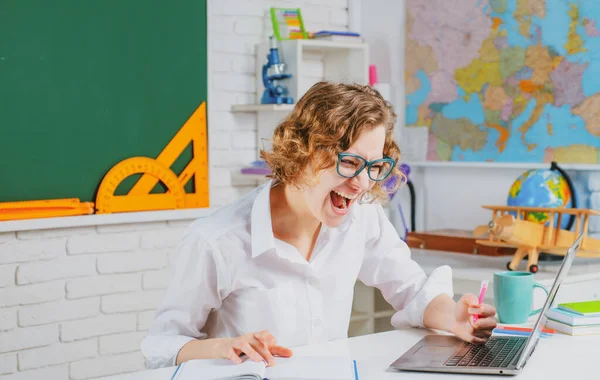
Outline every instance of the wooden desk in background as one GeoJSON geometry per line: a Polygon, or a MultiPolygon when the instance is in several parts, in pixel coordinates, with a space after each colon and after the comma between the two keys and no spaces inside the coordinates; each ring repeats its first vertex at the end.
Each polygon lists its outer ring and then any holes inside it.
{"type": "Polygon", "coordinates": [[[516,252],[514,248],[502,248],[486,246],[476,243],[476,239],[473,235],[472,231],[467,230],[447,229],[421,232],[408,232],[407,243],[411,248],[446,251],[456,253],[461,253],[477,255],[492,256],[505,256],[512,255],[516,252]]]}

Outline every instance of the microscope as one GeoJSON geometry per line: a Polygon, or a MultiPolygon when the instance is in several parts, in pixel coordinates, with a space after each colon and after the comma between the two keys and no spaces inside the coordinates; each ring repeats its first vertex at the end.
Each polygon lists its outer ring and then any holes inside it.
{"type": "Polygon", "coordinates": [[[272,35],[270,38],[270,50],[267,56],[267,60],[262,69],[262,76],[265,89],[261,101],[262,104],[293,104],[293,98],[288,96],[288,89],[279,82],[293,76],[289,73],[285,73],[285,64],[280,62],[279,53],[276,40],[272,35]]]}

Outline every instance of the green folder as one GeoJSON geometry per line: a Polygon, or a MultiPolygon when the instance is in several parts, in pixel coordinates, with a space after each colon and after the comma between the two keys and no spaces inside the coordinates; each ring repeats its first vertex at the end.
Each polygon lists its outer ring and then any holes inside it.
{"type": "Polygon", "coordinates": [[[595,300],[591,301],[580,302],[566,303],[558,304],[558,308],[569,311],[576,314],[583,315],[600,315],[600,300],[595,300]]]}

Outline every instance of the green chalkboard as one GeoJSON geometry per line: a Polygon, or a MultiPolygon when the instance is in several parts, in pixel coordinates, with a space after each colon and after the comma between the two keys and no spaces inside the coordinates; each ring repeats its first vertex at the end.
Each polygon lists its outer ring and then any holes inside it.
{"type": "MultiPolygon", "coordinates": [[[[120,160],[135,156],[156,157],[201,103],[207,100],[207,29],[206,0],[179,0],[172,2],[161,0],[1,0],[0,5],[0,202],[11,201],[66,198],[78,198],[83,201],[94,201],[97,189],[105,173],[120,160]]],[[[188,158],[182,156],[180,168],[171,167],[177,173],[188,158]]]]}

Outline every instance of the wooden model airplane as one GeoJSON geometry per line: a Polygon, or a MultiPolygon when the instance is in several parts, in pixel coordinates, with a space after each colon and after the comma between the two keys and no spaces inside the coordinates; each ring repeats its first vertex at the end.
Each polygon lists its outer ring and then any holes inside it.
{"type": "Polygon", "coordinates": [[[590,216],[600,216],[600,211],[585,209],[550,208],[505,206],[484,206],[482,207],[493,211],[492,219],[488,225],[478,226],[474,231],[474,236],[482,238],[475,241],[482,245],[494,247],[511,247],[517,249],[512,259],[507,265],[508,270],[516,270],[521,261],[528,255],[527,269],[534,274],[538,272],[538,258],[540,252],[564,256],[577,237],[583,232],[584,236],[581,246],[576,255],[582,257],[600,257],[600,239],[591,238],[587,236],[590,216]],[[560,228],[563,215],[574,215],[575,219],[573,232],[560,228]],[[543,224],[529,221],[528,216],[532,213],[547,213],[549,219],[543,224]],[[483,239],[487,233],[487,239],[483,239]]]}

